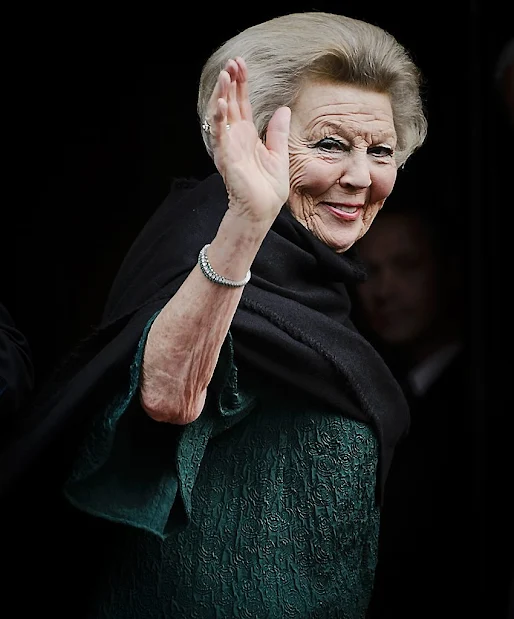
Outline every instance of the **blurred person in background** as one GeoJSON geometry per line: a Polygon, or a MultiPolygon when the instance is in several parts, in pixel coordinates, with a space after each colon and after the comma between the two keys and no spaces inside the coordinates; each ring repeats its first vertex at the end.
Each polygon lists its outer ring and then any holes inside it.
{"type": "Polygon", "coordinates": [[[380,352],[402,386],[410,404],[411,422],[408,435],[398,446],[386,486],[375,586],[368,619],[462,616],[470,601],[465,592],[475,577],[473,544],[470,540],[470,520],[473,507],[474,459],[473,430],[473,396],[467,350],[464,276],[461,248],[451,216],[439,205],[417,208],[407,199],[389,203],[377,216],[372,230],[357,243],[357,250],[367,269],[368,279],[356,285],[354,311],[356,323],[380,352]]]}

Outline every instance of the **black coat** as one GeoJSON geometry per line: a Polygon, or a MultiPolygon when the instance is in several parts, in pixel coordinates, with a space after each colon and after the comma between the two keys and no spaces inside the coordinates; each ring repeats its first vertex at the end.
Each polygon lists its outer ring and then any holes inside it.
{"type": "MultiPolygon", "coordinates": [[[[87,595],[87,589],[98,570],[105,533],[96,531],[94,518],[80,524],[80,531],[91,530],[79,539],[74,534],[83,515],[72,511],[60,495],[86,424],[96,412],[106,407],[127,383],[132,362],[143,330],[150,318],[167,303],[196,264],[199,249],[212,240],[227,209],[228,200],[221,176],[214,174],[201,182],[194,181],[175,184],[166,200],[149,221],[126,256],[113,283],[100,323],[42,389],[14,438],[0,456],[0,486],[4,518],[4,548],[12,579],[8,590],[28,604],[27,613],[44,608],[55,613],[55,607],[64,591],[75,600],[87,595]],[[32,597],[23,599],[22,591],[29,580],[32,597]],[[48,561],[63,568],[57,572],[48,570],[48,561]]],[[[365,275],[360,264],[350,254],[336,254],[295,220],[287,208],[283,208],[265,239],[252,266],[252,278],[245,288],[231,326],[236,361],[282,380],[288,388],[302,391],[349,416],[373,425],[380,446],[376,488],[378,501],[382,499],[383,489],[396,444],[408,427],[408,408],[401,389],[381,357],[352,324],[347,284],[365,275]]],[[[73,605],[73,618],[77,618],[77,607],[73,605]]]]}

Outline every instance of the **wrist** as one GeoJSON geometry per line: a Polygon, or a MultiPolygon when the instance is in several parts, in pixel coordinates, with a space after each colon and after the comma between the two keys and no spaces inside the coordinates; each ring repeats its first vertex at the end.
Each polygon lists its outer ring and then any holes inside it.
{"type": "Polygon", "coordinates": [[[227,211],[219,227],[217,232],[208,249],[209,262],[217,273],[231,280],[243,280],[250,269],[254,259],[270,227],[272,222],[267,225],[261,222],[250,222],[242,217],[227,211]]]}
{"type": "Polygon", "coordinates": [[[250,269],[243,280],[231,280],[216,272],[213,268],[208,258],[207,251],[211,244],[206,244],[199,253],[198,260],[198,264],[204,276],[212,282],[221,285],[233,288],[243,287],[248,283],[251,277],[250,269]]]}
{"type": "Polygon", "coordinates": [[[229,242],[241,242],[250,249],[254,246],[260,247],[261,244],[276,218],[254,219],[228,208],[219,227],[217,235],[221,235],[229,242]]]}

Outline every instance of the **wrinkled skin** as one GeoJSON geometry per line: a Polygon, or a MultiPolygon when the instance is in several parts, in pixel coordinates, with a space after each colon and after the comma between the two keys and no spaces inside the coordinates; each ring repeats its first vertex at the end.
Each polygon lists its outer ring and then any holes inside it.
{"type": "MultiPolygon", "coordinates": [[[[209,248],[209,259],[215,270],[230,279],[239,280],[245,276],[274,220],[286,202],[296,218],[321,240],[338,252],[343,252],[365,233],[394,186],[396,171],[394,152],[396,137],[390,101],[384,94],[332,82],[307,81],[293,107],[278,107],[268,123],[265,140],[261,140],[254,124],[248,92],[248,70],[242,57],[229,60],[219,75],[206,111],[214,162],[225,183],[229,199],[228,209],[209,248]]],[[[145,350],[141,388],[141,401],[145,410],[155,420],[184,425],[195,420],[201,413],[220,350],[240,298],[241,288],[230,289],[211,284],[196,267],[151,326],[145,350]]]]}
{"type": "Polygon", "coordinates": [[[387,95],[347,85],[323,81],[308,82],[293,107],[289,140],[290,164],[290,184],[289,205],[295,217],[324,242],[339,252],[344,252],[366,233],[394,186],[397,170],[394,154],[396,135],[390,101],[387,95]]]}
{"type": "Polygon", "coordinates": [[[219,78],[210,100],[207,118],[210,122],[215,165],[224,179],[229,197],[229,208],[237,216],[269,226],[286,200],[294,216],[320,239],[338,252],[344,252],[363,236],[394,187],[397,171],[395,158],[396,134],[390,100],[386,94],[334,82],[319,80],[307,80],[292,108],[280,107],[269,121],[265,142],[261,141],[253,123],[251,106],[248,97],[248,72],[243,58],[228,61],[219,78]],[[342,215],[341,208],[350,211],[342,215]]]}
{"type": "Polygon", "coordinates": [[[229,214],[248,221],[250,225],[261,224],[263,229],[269,227],[286,201],[289,191],[288,139],[291,111],[288,107],[282,107],[276,110],[268,125],[265,143],[261,140],[253,122],[252,110],[248,95],[248,74],[246,64],[242,58],[230,59],[219,77],[208,104],[207,119],[210,125],[211,141],[215,165],[222,176],[229,196],[229,214]]]}

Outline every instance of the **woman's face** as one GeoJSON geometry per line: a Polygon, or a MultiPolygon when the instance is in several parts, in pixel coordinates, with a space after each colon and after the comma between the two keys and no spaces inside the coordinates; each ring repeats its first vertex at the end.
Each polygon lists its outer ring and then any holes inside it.
{"type": "Polygon", "coordinates": [[[289,141],[290,163],[290,191],[288,203],[293,215],[318,238],[338,252],[344,252],[365,234],[393,187],[396,179],[397,168],[394,156],[396,136],[391,105],[388,95],[348,85],[325,81],[309,81],[304,87],[293,106],[289,141]]]}

